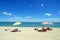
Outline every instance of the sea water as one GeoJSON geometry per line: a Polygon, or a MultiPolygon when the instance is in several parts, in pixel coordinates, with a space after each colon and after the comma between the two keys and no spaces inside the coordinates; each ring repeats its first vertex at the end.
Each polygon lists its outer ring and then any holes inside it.
{"type": "MultiPolygon", "coordinates": [[[[16,26],[17,27],[42,27],[43,25],[47,27],[53,27],[60,28],[60,22],[53,22],[53,26],[52,24],[48,25],[50,24],[45,25],[41,23],[43,22],[21,22],[21,24],[16,26]]],[[[15,27],[12,25],[16,22],[0,22],[0,27],[5,27],[3,26],[8,27],[15,27]]]]}

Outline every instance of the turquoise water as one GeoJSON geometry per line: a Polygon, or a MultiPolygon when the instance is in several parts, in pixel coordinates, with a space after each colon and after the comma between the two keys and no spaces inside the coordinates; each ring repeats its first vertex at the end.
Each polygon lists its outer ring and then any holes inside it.
{"type": "MultiPolygon", "coordinates": [[[[22,24],[15,27],[42,27],[43,25],[41,22],[21,22],[22,24]]],[[[14,25],[12,24],[16,22],[0,22],[0,26],[3,26],[1,27],[5,26],[10,27],[8,26],[12,27],[14,25]]],[[[60,22],[53,22],[53,25],[45,25],[47,27],[55,27],[60,28],[60,22]]]]}

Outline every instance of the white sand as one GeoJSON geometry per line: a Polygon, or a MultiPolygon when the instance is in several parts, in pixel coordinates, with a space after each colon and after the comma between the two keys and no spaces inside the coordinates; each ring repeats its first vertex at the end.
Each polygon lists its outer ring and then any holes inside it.
{"type": "MultiPolygon", "coordinates": [[[[53,30],[52,31],[47,31],[47,32],[38,32],[34,30],[34,28],[31,28],[31,27],[21,27],[21,28],[18,28],[19,30],[21,30],[21,32],[9,32],[14,29],[14,27],[0,27],[0,40],[60,40],[60,28],[53,28],[53,30]],[[4,29],[10,29],[11,30],[5,31],[4,29]]],[[[15,27],[15,28],[17,28],[15,27]]]]}

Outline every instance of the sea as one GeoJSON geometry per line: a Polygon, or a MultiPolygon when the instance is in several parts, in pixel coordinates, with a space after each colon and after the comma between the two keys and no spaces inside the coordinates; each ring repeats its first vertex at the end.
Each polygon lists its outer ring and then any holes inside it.
{"type": "Polygon", "coordinates": [[[53,26],[51,23],[50,25],[48,24],[46,25],[41,23],[43,22],[21,22],[21,24],[19,25],[14,26],[12,25],[16,22],[0,22],[0,27],[5,27],[3,26],[8,27],[40,27],[44,26],[49,27],[60,28],[60,22],[53,22],[53,26]]]}

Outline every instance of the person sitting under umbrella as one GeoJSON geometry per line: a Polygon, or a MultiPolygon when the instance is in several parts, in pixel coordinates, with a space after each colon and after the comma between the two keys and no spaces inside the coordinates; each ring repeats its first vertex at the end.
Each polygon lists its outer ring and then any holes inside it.
{"type": "Polygon", "coordinates": [[[48,30],[44,27],[42,27],[42,32],[46,32],[48,30]]]}

